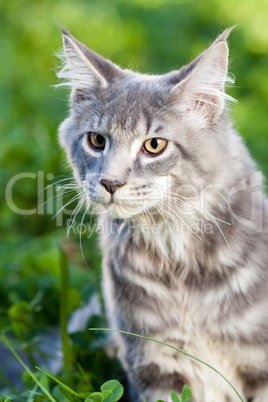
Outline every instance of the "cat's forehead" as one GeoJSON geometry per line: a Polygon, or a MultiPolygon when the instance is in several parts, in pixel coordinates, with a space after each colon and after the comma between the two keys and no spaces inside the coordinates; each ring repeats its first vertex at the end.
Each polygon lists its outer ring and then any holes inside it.
{"type": "Polygon", "coordinates": [[[134,75],[128,79],[122,80],[113,84],[103,92],[101,98],[96,100],[96,106],[100,115],[96,122],[102,130],[107,130],[112,133],[128,133],[129,135],[146,134],[151,130],[157,129],[159,125],[154,118],[158,112],[168,101],[169,94],[161,79],[157,77],[153,76],[134,75]]]}
{"type": "Polygon", "coordinates": [[[139,74],[131,74],[130,77],[117,81],[108,87],[103,95],[103,99],[105,102],[104,106],[109,108],[109,103],[112,107],[116,106],[118,110],[127,108],[129,110],[135,108],[135,110],[156,109],[165,101],[169,93],[163,82],[164,81],[162,77],[154,76],[150,76],[139,74]]]}

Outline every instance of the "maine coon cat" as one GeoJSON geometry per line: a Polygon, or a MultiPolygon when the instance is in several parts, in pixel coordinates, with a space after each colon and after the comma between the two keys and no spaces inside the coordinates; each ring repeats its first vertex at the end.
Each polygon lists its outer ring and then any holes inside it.
{"type": "MultiPolygon", "coordinates": [[[[61,124],[59,132],[60,142],[66,151],[77,181],[83,189],[88,208],[93,205],[98,216],[101,233],[101,247],[103,255],[103,284],[110,327],[151,337],[178,346],[221,371],[237,389],[246,401],[268,402],[268,275],[267,268],[268,222],[267,201],[257,185],[261,185],[261,176],[242,141],[233,128],[228,113],[228,102],[232,100],[224,91],[227,75],[228,53],[227,38],[231,30],[226,30],[212,45],[187,66],[163,75],[146,75],[122,69],[90,50],[63,28],[63,38],[66,66],[59,74],[71,87],[71,104],[69,117],[61,124]]],[[[134,390],[132,400],[154,402],[158,399],[167,399],[171,388],[178,392],[186,382],[192,390],[194,402],[232,402],[239,399],[222,378],[208,368],[163,346],[137,338],[117,334],[119,354],[134,390]]]]}

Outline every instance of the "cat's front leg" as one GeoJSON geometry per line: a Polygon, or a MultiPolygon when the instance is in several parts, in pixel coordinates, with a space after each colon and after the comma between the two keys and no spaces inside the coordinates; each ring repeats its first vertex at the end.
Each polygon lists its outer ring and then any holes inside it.
{"type": "MultiPolygon", "coordinates": [[[[179,371],[170,371],[170,372],[162,370],[165,363],[162,358],[162,366],[161,366],[154,362],[151,362],[147,364],[139,365],[134,365],[130,368],[129,372],[131,372],[130,382],[132,383],[135,388],[138,399],[133,393],[132,401],[134,402],[146,400],[146,402],[155,402],[159,400],[165,401],[168,397],[172,388],[176,393],[181,394],[184,384],[187,382],[179,371]]],[[[153,346],[153,350],[155,346],[149,344],[148,347],[153,346]]],[[[147,349],[147,357],[149,353],[147,349]]]]}

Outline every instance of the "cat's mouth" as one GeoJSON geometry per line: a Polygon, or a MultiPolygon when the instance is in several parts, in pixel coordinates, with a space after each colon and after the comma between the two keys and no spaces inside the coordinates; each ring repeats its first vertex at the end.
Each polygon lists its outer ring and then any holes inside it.
{"type": "Polygon", "coordinates": [[[116,202],[111,201],[108,205],[102,205],[103,208],[105,212],[106,213],[113,218],[128,219],[130,219],[135,216],[141,213],[142,211],[143,210],[136,208],[138,207],[132,207],[123,205],[116,202]]]}
{"type": "Polygon", "coordinates": [[[109,215],[116,218],[127,219],[129,219],[144,212],[145,208],[146,210],[146,204],[145,206],[143,202],[138,203],[130,200],[125,201],[127,200],[122,201],[115,198],[116,197],[111,197],[111,199],[109,203],[105,205],[105,208],[109,215]]]}
{"type": "Polygon", "coordinates": [[[137,198],[133,199],[130,197],[122,200],[118,197],[112,195],[109,200],[102,201],[95,199],[92,200],[96,206],[96,210],[100,213],[106,213],[113,218],[130,219],[139,215],[143,214],[154,206],[155,202],[152,202],[152,200],[137,199],[137,198]]]}
{"type": "Polygon", "coordinates": [[[92,186],[85,184],[84,188],[86,195],[90,202],[96,206],[96,213],[106,213],[114,218],[129,219],[138,215],[143,214],[155,207],[159,201],[159,194],[153,191],[144,193],[145,192],[140,191],[140,193],[130,194],[125,191],[122,193],[120,189],[111,194],[106,191],[98,191],[92,186]]]}

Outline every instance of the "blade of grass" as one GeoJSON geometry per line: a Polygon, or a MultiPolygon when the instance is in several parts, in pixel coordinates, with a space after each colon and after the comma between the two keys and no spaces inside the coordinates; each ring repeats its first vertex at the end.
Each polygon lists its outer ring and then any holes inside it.
{"type": "Polygon", "coordinates": [[[14,357],[12,355],[11,358],[9,358],[1,368],[0,371],[0,383],[1,385],[4,384],[8,387],[10,393],[15,394],[16,394],[16,387],[15,387],[4,373],[6,372],[6,370],[10,363],[14,361],[14,357]]]}
{"type": "Polygon", "coordinates": [[[61,335],[63,355],[63,360],[64,368],[67,372],[71,370],[72,360],[72,355],[69,340],[69,336],[67,331],[68,315],[67,307],[68,299],[69,277],[69,271],[68,260],[64,252],[61,248],[59,249],[60,255],[60,276],[61,280],[60,297],[60,321],[61,335]]]}
{"type": "Polygon", "coordinates": [[[173,349],[197,361],[208,367],[221,376],[228,384],[231,387],[242,402],[245,402],[241,396],[232,384],[227,380],[223,374],[213,367],[199,359],[183,350],[176,347],[172,345],[165,343],[161,341],[150,338],[140,335],[129,332],[114,329],[102,328],[89,328],[90,331],[98,331],[96,330],[105,331],[110,331],[124,334],[138,337],[144,339],[152,341],[156,343],[164,345],[173,349]]]}
{"type": "Polygon", "coordinates": [[[78,397],[79,397],[78,393],[77,393],[65,384],[59,380],[54,377],[50,374],[38,367],[35,367],[39,370],[45,374],[59,384],[63,387],[68,391],[74,395],[78,397]]]}
{"type": "Polygon", "coordinates": [[[88,387],[90,390],[92,387],[92,386],[88,379],[84,370],[80,364],[78,363],[77,362],[77,366],[81,374],[81,375],[88,387]]]}
{"type": "Polygon", "coordinates": [[[7,338],[3,335],[2,334],[1,339],[8,348],[19,362],[25,370],[31,377],[42,391],[48,398],[51,402],[57,402],[49,392],[41,383],[35,375],[22,360],[13,348],[7,338]]]}
{"type": "Polygon", "coordinates": [[[34,396],[37,390],[38,386],[36,383],[30,392],[29,390],[29,395],[26,401],[27,402],[33,402],[34,400],[34,396]]]}

